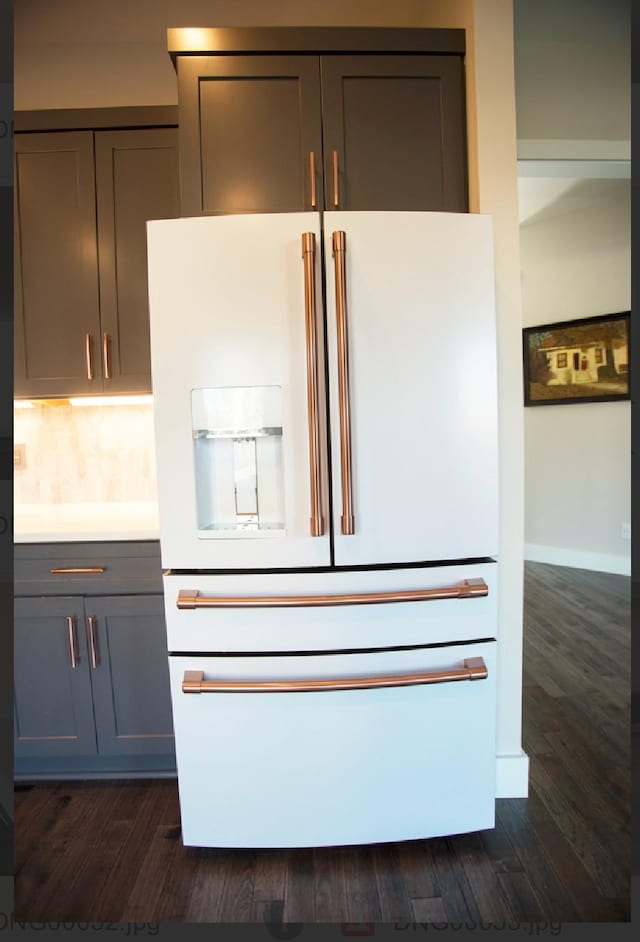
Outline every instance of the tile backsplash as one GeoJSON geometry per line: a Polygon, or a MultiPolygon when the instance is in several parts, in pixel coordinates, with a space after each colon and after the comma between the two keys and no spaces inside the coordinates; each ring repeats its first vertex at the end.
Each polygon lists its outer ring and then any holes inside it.
{"type": "Polygon", "coordinates": [[[14,408],[14,445],[24,445],[24,465],[14,469],[14,504],[56,504],[137,501],[152,501],[157,499],[154,446],[153,407],[149,404],[78,407],[70,405],[66,399],[57,403],[37,404],[32,408],[14,408]]]}

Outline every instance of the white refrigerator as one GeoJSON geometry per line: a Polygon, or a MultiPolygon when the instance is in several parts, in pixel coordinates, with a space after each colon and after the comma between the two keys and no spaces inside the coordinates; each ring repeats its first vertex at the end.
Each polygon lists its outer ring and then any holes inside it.
{"type": "Polygon", "coordinates": [[[320,846],[415,839],[494,826],[498,520],[496,339],[491,218],[471,213],[333,212],[198,217],[149,222],[148,239],[152,365],[162,560],[183,841],[186,845],[231,847],[320,846]]]}

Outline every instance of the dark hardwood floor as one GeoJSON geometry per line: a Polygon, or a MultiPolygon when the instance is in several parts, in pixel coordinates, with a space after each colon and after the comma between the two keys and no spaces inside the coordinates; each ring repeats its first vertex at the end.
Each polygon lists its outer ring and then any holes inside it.
{"type": "Polygon", "coordinates": [[[495,830],[446,838],[368,847],[265,851],[185,849],[181,843],[177,791],[173,780],[19,784],[15,795],[15,918],[34,921],[341,922],[572,921],[625,921],[630,919],[630,669],[629,578],[531,563],[526,565],[524,669],[524,747],[530,758],[530,798],[498,800],[495,830]]]}

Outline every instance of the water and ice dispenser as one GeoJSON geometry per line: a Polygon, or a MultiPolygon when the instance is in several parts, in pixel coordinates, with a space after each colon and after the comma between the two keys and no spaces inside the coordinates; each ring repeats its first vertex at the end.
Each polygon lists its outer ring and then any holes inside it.
{"type": "Polygon", "coordinates": [[[282,441],[282,389],[277,386],[192,389],[192,428],[196,482],[197,522],[202,535],[217,536],[274,536],[284,533],[284,495],[282,441]]]}

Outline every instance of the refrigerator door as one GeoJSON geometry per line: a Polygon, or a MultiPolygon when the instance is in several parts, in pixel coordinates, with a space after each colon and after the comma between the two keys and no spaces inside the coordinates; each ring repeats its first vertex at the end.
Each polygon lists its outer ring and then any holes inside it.
{"type": "Polygon", "coordinates": [[[327,313],[335,564],[350,565],[487,557],[497,554],[497,392],[492,229],[490,217],[470,214],[390,212],[328,212],[323,215],[327,277],[327,313]]]}
{"type": "Polygon", "coordinates": [[[330,564],[322,315],[319,270],[319,216],[313,213],[188,218],[149,222],[148,233],[152,365],[162,560],[163,567],[216,569],[313,566],[330,564]]]}

